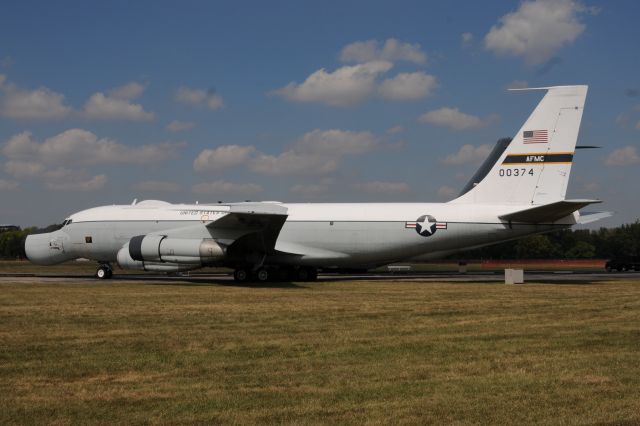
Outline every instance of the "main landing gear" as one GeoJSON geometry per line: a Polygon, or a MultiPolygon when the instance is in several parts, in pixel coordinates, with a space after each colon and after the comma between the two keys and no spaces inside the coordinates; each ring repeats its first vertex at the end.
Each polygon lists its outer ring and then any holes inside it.
{"type": "Polygon", "coordinates": [[[100,264],[96,271],[95,276],[96,278],[101,279],[109,279],[112,277],[113,273],[112,269],[110,265],[111,264],[105,263],[107,264],[100,264]]]}
{"type": "Polygon", "coordinates": [[[256,270],[250,268],[240,267],[235,270],[233,275],[235,282],[240,283],[256,282],[261,283],[272,281],[272,282],[285,281],[316,281],[318,274],[317,269],[312,267],[287,268],[283,267],[261,267],[256,270]]]}

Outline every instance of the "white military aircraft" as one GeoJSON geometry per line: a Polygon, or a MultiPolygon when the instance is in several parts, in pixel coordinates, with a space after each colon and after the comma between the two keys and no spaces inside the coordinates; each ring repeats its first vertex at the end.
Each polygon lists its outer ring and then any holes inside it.
{"type": "Polygon", "coordinates": [[[122,268],[163,272],[177,272],[209,266],[225,266],[233,268],[235,281],[279,279],[313,280],[319,269],[366,269],[420,256],[433,258],[538,233],[548,232],[599,219],[607,214],[580,215],[578,210],[599,200],[565,198],[588,86],[557,86],[529,90],[545,90],[546,94],[510,143],[499,143],[459,198],[446,203],[395,203],[287,204],[276,202],[217,204],[175,204],[150,200],[132,204],[97,207],[73,214],[64,221],[62,229],[46,234],[30,235],[25,242],[26,256],[34,263],[48,265],[82,257],[98,261],[97,278],[111,278],[111,264],[115,262],[122,268]]]}

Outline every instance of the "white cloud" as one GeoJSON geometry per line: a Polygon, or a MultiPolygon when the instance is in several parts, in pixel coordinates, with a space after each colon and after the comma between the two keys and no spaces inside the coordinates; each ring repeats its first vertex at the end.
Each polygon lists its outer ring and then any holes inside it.
{"type": "Polygon", "coordinates": [[[151,180],[139,182],[133,185],[132,189],[140,191],[159,192],[176,192],[181,190],[181,186],[175,182],[163,181],[151,180]]]}
{"type": "Polygon", "coordinates": [[[334,158],[297,153],[293,151],[286,151],[277,156],[262,154],[255,158],[251,166],[252,171],[259,174],[270,175],[322,175],[330,173],[336,170],[339,162],[338,160],[334,158]]]}
{"type": "Polygon", "coordinates": [[[112,89],[107,93],[110,97],[118,99],[130,100],[139,97],[143,93],[147,86],[136,82],[131,82],[122,86],[112,89]]]}
{"type": "Polygon", "coordinates": [[[345,46],[340,53],[340,61],[348,63],[364,63],[374,61],[387,61],[391,62],[400,61],[407,61],[422,65],[426,63],[427,59],[427,55],[421,50],[420,44],[403,43],[394,38],[388,38],[381,49],[376,40],[358,41],[345,46]]]}
{"type": "Polygon", "coordinates": [[[201,194],[214,195],[220,194],[221,195],[249,195],[258,193],[262,191],[262,187],[259,185],[251,183],[237,183],[220,180],[215,180],[217,181],[196,184],[192,188],[192,192],[201,194]]]}
{"type": "Polygon", "coordinates": [[[206,149],[201,152],[194,161],[193,167],[196,172],[215,172],[246,163],[251,156],[257,150],[252,146],[229,145],[225,145],[212,149],[206,149]]]}
{"type": "Polygon", "coordinates": [[[48,189],[59,191],[91,191],[99,189],[106,185],[108,178],[104,175],[91,176],[86,170],[76,168],[82,166],[116,164],[153,164],[167,160],[174,156],[177,150],[185,146],[185,143],[165,143],[132,147],[105,138],[101,139],[91,132],[80,129],[70,129],[42,142],[35,140],[30,132],[25,132],[12,136],[1,148],[1,152],[7,159],[4,165],[4,171],[15,178],[22,179],[34,179],[42,181],[48,189]]]}
{"type": "Polygon", "coordinates": [[[411,73],[401,73],[392,78],[383,80],[378,89],[379,95],[383,98],[389,100],[414,100],[421,99],[430,95],[437,86],[436,78],[423,72],[415,72],[411,73]]]}
{"type": "Polygon", "coordinates": [[[4,167],[4,171],[8,174],[15,178],[22,179],[28,179],[41,177],[46,171],[46,167],[42,164],[37,162],[29,161],[10,160],[5,163],[4,167]]]}
{"type": "Polygon", "coordinates": [[[0,180],[0,191],[10,191],[15,190],[19,187],[19,183],[18,182],[1,179],[0,180]]]}
{"type": "Polygon", "coordinates": [[[333,72],[328,72],[323,69],[318,70],[312,74],[302,83],[291,82],[286,86],[271,92],[290,101],[303,102],[321,103],[333,106],[351,106],[363,102],[373,94],[376,88],[376,79],[379,75],[388,71],[393,67],[392,62],[382,61],[374,61],[351,66],[346,66],[339,68],[333,72]]]}
{"type": "Polygon", "coordinates": [[[379,145],[378,139],[369,132],[358,132],[338,130],[322,130],[316,129],[305,134],[291,145],[289,149],[277,155],[267,154],[259,151],[253,146],[227,145],[201,151],[194,161],[194,171],[199,172],[214,172],[232,167],[245,165],[254,173],[265,175],[325,175],[336,170],[341,160],[346,156],[354,156],[363,154],[376,149],[379,145]]]}
{"type": "Polygon", "coordinates": [[[371,132],[359,132],[339,130],[338,129],[324,130],[316,129],[306,133],[297,141],[292,149],[297,152],[333,156],[339,156],[363,154],[376,148],[378,143],[376,138],[371,132]]]}
{"type": "Polygon", "coordinates": [[[580,14],[594,10],[585,8],[578,0],[534,0],[522,2],[517,10],[500,18],[499,24],[493,26],[484,39],[485,47],[499,55],[522,56],[527,64],[541,64],[552,58],[559,49],[565,45],[573,43],[586,27],[580,20],[580,14]]]}
{"type": "Polygon", "coordinates": [[[47,181],[45,184],[48,189],[56,191],[63,191],[84,192],[95,191],[103,188],[107,181],[107,177],[104,175],[98,175],[89,179],[68,181],[61,182],[47,181]]]}
{"type": "Polygon", "coordinates": [[[442,107],[442,108],[425,113],[418,118],[418,121],[422,123],[427,123],[439,126],[447,127],[454,130],[464,130],[484,127],[494,122],[498,119],[497,115],[493,114],[483,118],[460,112],[457,108],[442,107]]]}
{"type": "Polygon", "coordinates": [[[29,90],[21,89],[11,83],[6,83],[6,76],[0,74],[0,115],[12,119],[37,120],[56,119],[61,119],[67,117],[73,110],[64,103],[64,95],[57,93],[45,87],[41,87],[34,90],[29,90]]]}
{"type": "Polygon", "coordinates": [[[474,38],[473,34],[469,32],[465,32],[461,34],[461,43],[463,47],[469,47],[473,44],[474,38]]]}
{"type": "Polygon", "coordinates": [[[94,133],[81,129],[70,129],[40,143],[34,140],[31,133],[25,132],[15,135],[2,146],[2,152],[8,159],[34,162],[46,164],[68,164],[75,165],[112,164],[152,164],[165,161],[174,156],[178,149],[184,147],[185,143],[172,143],[168,142],[151,145],[143,145],[135,147],[128,146],[106,138],[99,139],[94,133]]]}
{"type": "Polygon", "coordinates": [[[187,130],[189,130],[195,127],[195,123],[191,122],[186,122],[175,120],[171,122],[166,126],[166,129],[172,132],[177,132],[187,130]]]}
{"type": "Polygon", "coordinates": [[[389,134],[396,134],[404,132],[404,127],[400,125],[397,125],[387,129],[386,133],[389,134]]]}
{"type": "Polygon", "coordinates": [[[193,89],[183,86],[181,86],[177,91],[175,97],[176,101],[187,104],[198,106],[205,106],[213,110],[216,110],[224,106],[224,101],[223,97],[212,90],[207,91],[200,89],[193,89]]]}
{"type": "MultiPolygon", "coordinates": [[[[120,97],[108,96],[100,92],[92,95],[86,103],[84,107],[84,114],[88,119],[109,120],[149,121],[155,120],[155,113],[145,111],[142,105],[132,103],[128,100],[120,97]]],[[[123,90],[123,88],[119,88],[116,90],[123,90]]]]}
{"type": "Polygon", "coordinates": [[[404,182],[393,182],[375,181],[370,182],[357,183],[352,186],[357,190],[369,193],[380,194],[388,194],[407,193],[410,189],[408,184],[404,182]]]}
{"type": "Polygon", "coordinates": [[[458,195],[459,191],[455,189],[445,185],[446,186],[442,186],[438,189],[437,194],[440,199],[450,200],[456,198],[458,195]]]}
{"type": "Polygon", "coordinates": [[[250,169],[256,173],[268,175],[324,175],[335,171],[344,156],[364,154],[378,147],[378,142],[375,136],[368,132],[357,132],[337,130],[316,130],[307,133],[288,150],[277,156],[260,154],[251,162],[250,169]]]}
{"type": "Polygon", "coordinates": [[[447,156],[442,162],[449,165],[459,165],[473,163],[478,163],[483,161],[487,158],[491,151],[492,147],[488,144],[484,144],[476,147],[476,146],[465,144],[460,148],[458,152],[447,156]]]}
{"type": "Polygon", "coordinates": [[[107,179],[105,175],[92,176],[85,170],[73,170],[65,167],[49,168],[44,164],[34,161],[9,160],[4,164],[4,171],[15,178],[20,179],[39,180],[43,182],[48,189],[56,190],[75,191],[85,191],[102,188],[106,183],[107,179]]]}
{"type": "Polygon", "coordinates": [[[632,146],[627,146],[622,148],[614,150],[607,158],[605,161],[605,165],[610,166],[625,166],[639,164],[640,162],[640,157],[637,152],[636,147],[632,146]]]}

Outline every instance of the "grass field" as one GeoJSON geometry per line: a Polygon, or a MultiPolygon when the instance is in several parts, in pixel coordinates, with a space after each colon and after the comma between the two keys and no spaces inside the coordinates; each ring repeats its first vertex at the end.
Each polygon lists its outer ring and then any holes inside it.
{"type": "Polygon", "coordinates": [[[0,424],[273,423],[317,424],[477,423],[542,424],[640,424],[640,282],[519,285],[352,281],[259,287],[178,283],[74,280],[66,284],[12,283],[5,279],[0,285],[0,424]]]}

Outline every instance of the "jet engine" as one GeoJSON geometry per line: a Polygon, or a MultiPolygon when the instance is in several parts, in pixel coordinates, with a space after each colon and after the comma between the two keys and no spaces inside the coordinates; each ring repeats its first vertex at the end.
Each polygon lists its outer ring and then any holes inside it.
{"type": "Polygon", "coordinates": [[[117,254],[117,263],[124,268],[163,272],[174,272],[187,270],[213,264],[225,257],[225,248],[212,239],[196,239],[167,237],[162,235],[142,235],[133,237],[117,254]]]}

